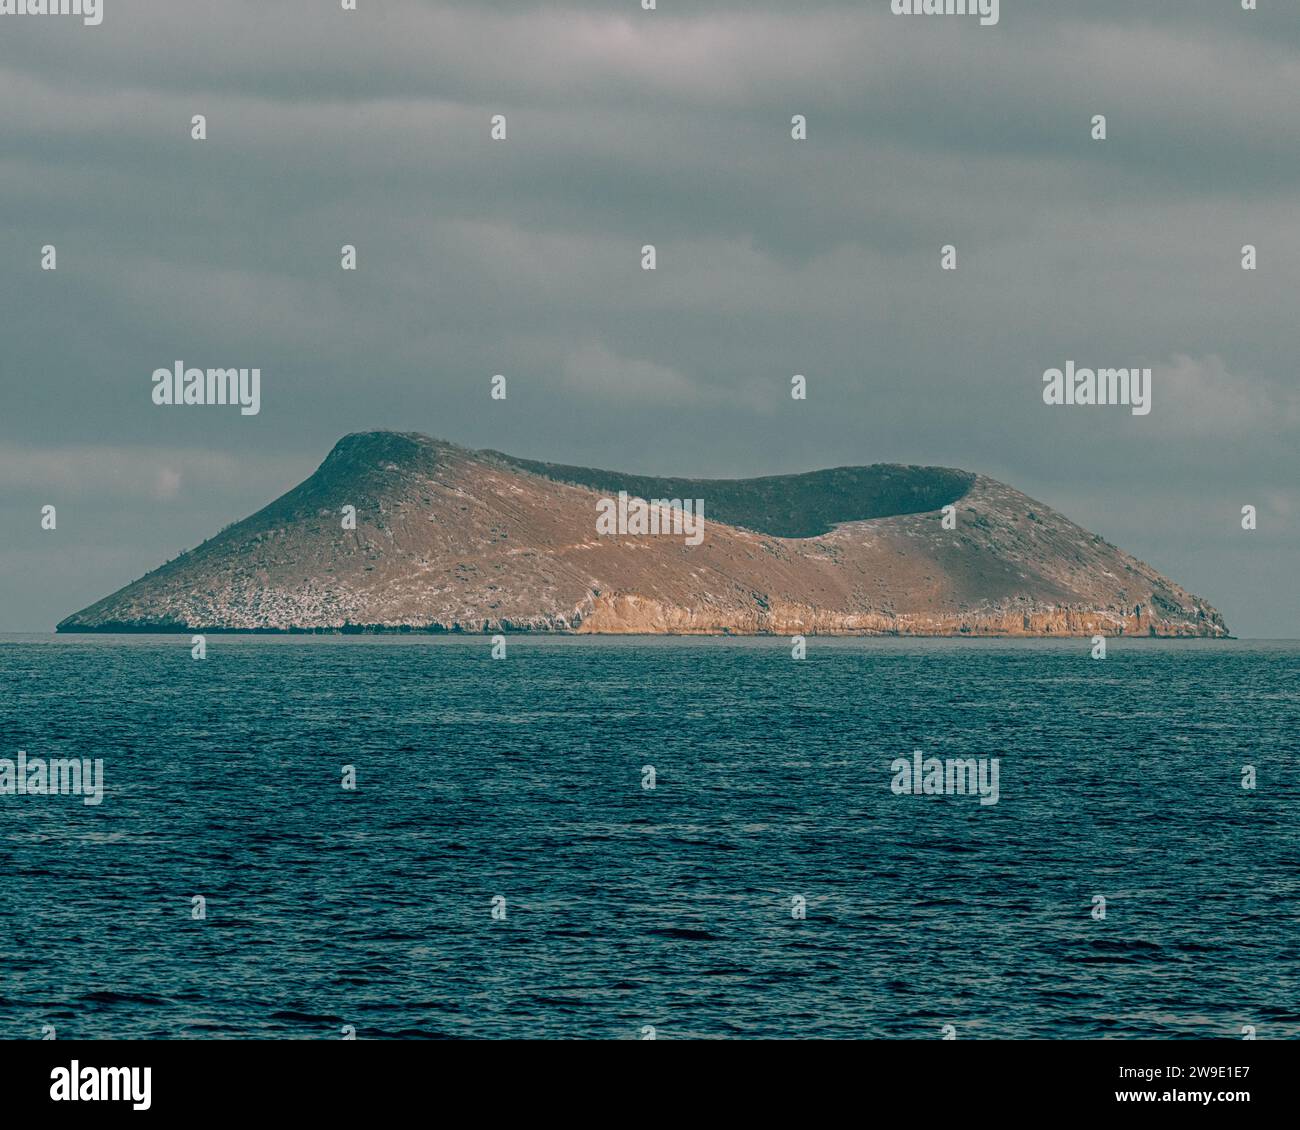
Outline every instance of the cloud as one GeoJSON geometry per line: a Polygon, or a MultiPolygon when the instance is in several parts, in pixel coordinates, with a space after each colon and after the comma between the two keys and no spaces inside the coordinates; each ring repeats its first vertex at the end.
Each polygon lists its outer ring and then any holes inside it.
{"type": "Polygon", "coordinates": [[[1175,354],[1166,364],[1154,367],[1155,395],[1162,402],[1159,416],[1153,411],[1152,416],[1160,427],[1188,437],[1238,439],[1248,438],[1253,432],[1268,433],[1279,429],[1300,431],[1300,389],[1275,386],[1260,377],[1231,372],[1222,357],[1210,356],[1198,358],[1175,354]]]}
{"type": "Polygon", "coordinates": [[[221,452],[140,446],[121,447],[86,445],[35,447],[0,441],[0,497],[55,502],[70,499],[106,502],[182,502],[201,494],[209,498],[248,494],[251,490],[291,486],[311,473],[299,460],[272,456],[239,457],[221,452]]]}
{"type": "Polygon", "coordinates": [[[578,394],[628,400],[643,400],[660,403],[687,402],[698,399],[699,391],[687,378],[672,368],[646,360],[620,357],[599,343],[587,343],[568,355],[563,364],[563,383],[565,388],[578,394]]]}

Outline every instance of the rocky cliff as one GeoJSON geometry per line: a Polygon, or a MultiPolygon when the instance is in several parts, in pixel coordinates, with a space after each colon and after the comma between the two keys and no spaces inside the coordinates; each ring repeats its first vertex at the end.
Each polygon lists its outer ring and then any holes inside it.
{"type": "Polygon", "coordinates": [[[550,631],[618,633],[840,633],[996,636],[1112,635],[1225,636],[1228,632],[1218,612],[1144,564],[1005,484],[953,469],[880,465],[742,480],[659,479],[516,459],[493,451],[473,451],[417,434],[377,432],[345,436],[311,477],[260,511],[180,557],[61,622],[59,631],[343,630],[550,631]],[[704,537],[696,546],[677,535],[597,534],[598,503],[622,490],[635,498],[704,499],[704,537]],[[943,529],[942,509],[955,507],[956,529],[943,529]],[[355,529],[344,527],[345,507],[355,507],[355,529]]]}

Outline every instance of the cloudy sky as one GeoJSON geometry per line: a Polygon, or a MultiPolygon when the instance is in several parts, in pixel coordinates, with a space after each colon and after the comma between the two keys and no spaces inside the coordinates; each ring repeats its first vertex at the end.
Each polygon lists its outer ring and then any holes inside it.
{"type": "Polygon", "coordinates": [[[1006,481],[1129,550],[1216,605],[1241,636],[1300,636],[1300,455],[1300,5],[1266,0],[1251,14],[1233,0],[1004,0],[996,28],[963,17],[894,17],[886,0],[664,0],[650,13],[636,0],[468,3],[366,0],[344,13],[338,0],[106,0],[102,27],[70,17],[0,17],[0,630],[40,631],[269,501],[308,475],[345,432],[398,427],[534,458],[648,473],[741,476],[885,461],[962,466],[1006,481]],[[262,368],[262,412],[154,406],[150,374],[175,363],[262,368]],[[1043,405],[1041,374],[1065,364],[1154,368],[1153,412],[1043,405]],[[340,270],[342,244],[358,247],[359,271],[340,270]],[[808,376],[808,401],[790,400],[793,373],[808,376]],[[809,140],[790,139],[791,115],[807,115],[809,140]],[[958,271],[940,271],[942,245],[958,247],[958,271]],[[207,115],[208,141],[190,140],[192,115],[207,115]],[[489,119],[505,113],[509,139],[491,141],[489,119]],[[58,506],[58,530],[40,530],[42,505],[58,506]],[[1108,140],[1091,140],[1091,115],[1107,115],[1108,140]],[[658,270],[639,269],[644,243],[657,245],[658,270]],[[1259,270],[1240,269],[1245,243],[1258,245],[1259,270]],[[1258,507],[1259,530],[1239,528],[1244,504],[1258,507]],[[508,399],[489,398],[494,373],[508,376],[508,399]],[[44,244],[57,246],[57,271],[39,269],[44,244]]]}

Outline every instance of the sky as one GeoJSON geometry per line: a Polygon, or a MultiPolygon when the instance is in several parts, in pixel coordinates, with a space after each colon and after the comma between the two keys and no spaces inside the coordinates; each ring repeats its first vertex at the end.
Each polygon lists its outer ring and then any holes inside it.
{"type": "Polygon", "coordinates": [[[1300,375],[1300,4],[1263,0],[1253,13],[1231,0],[1002,0],[996,27],[962,16],[894,16],[887,0],[700,0],[454,3],[316,0],[104,0],[103,18],[0,16],[0,631],[41,631],[269,502],[310,474],[344,433],[390,427],[536,459],[647,474],[738,477],[882,462],[955,466],[1001,479],[1134,554],[1216,606],[1238,636],[1300,637],[1300,375]],[[261,410],[153,404],[151,374],[180,360],[197,367],[260,367],[261,410]],[[1043,372],[1072,360],[1079,366],[1152,368],[1152,410],[1044,404],[1043,372]],[[357,247],[357,271],[340,269],[342,245],[357,247]],[[807,377],[807,400],[790,398],[791,375],[807,377]],[[1258,247],[1258,270],[1242,271],[1243,245],[1258,247]],[[490,138],[492,115],[506,115],[506,140],[490,138]],[[957,248],[957,270],[941,270],[942,246],[957,248]],[[794,114],[806,116],[808,140],[791,139],[794,114]],[[207,117],[207,140],[191,139],[193,115],[207,117]],[[656,246],[656,271],[640,269],[644,244],[656,246]],[[43,246],[56,247],[57,270],[41,270],[43,246]],[[1257,530],[1242,530],[1244,505],[1257,507],[1257,530]],[[507,377],[505,400],[490,397],[493,375],[507,377]],[[1106,140],[1093,140],[1093,115],[1106,115],[1106,140]],[[40,528],[44,505],[56,506],[56,529],[40,528]]]}

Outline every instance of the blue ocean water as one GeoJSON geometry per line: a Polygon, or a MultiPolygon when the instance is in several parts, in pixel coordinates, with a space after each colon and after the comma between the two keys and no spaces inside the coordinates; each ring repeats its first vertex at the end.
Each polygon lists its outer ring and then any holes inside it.
{"type": "Polygon", "coordinates": [[[1263,1039],[1300,1035],[1300,643],[1112,640],[1106,660],[1091,660],[1088,641],[810,640],[807,659],[792,660],[788,640],[510,637],[505,659],[493,660],[488,637],[211,637],[206,660],[191,659],[189,636],[0,637],[0,758],[103,758],[103,803],[72,796],[0,795],[0,1038],[108,1038],[197,1037],[358,1038],[640,1038],[648,1025],[660,1037],[937,1037],[950,1024],[959,1038],[1239,1037],[1247,1024],[1263,1039]],[[999,797],[895,795],[891,763],[917,749],[932,757],[998,757],[999,797]],[[343,766],[355,766],[356,790],[341,788],[343,766]],[[1244,765],[1256,767],[1256,788],[1242,788],[1244,765]]]}

